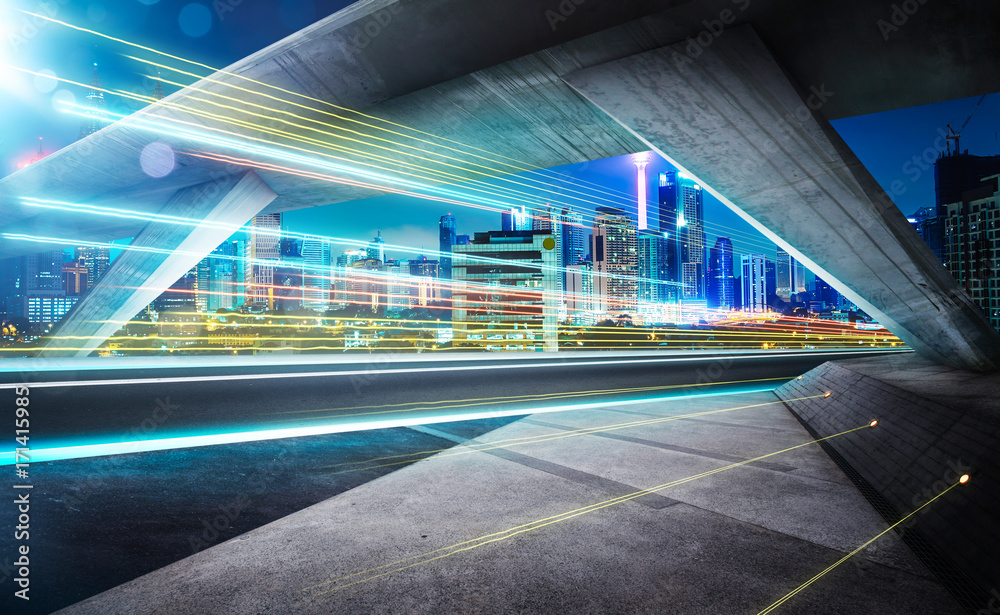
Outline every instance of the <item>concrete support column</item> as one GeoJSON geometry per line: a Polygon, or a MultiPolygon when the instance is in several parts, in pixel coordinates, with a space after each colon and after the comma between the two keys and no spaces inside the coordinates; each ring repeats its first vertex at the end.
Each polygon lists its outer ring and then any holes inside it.
{"type": "Polygon", "coordinates": [[[237,175],[232,175],[179,190],[163,206],[159,214],[187,220],[197,220],[203,223],[197,226],[166,221],[152,221],[135,237],[127,250],[114,260],[97,285],[86,294],[60,324],[44,352],[43,356],[86,356],[113,334],[246,222],[270,203],[277,195],[252,171],[237,175]]]}
{"type": "Polygon", "coordinates": [[[1000,368],[1000,337],[933,254],[820,113],[824,102],[837,95],[820,82],[799,90],[790,80],[749,25],[722,31],[712,43],[691,56],[691,45],[680,43],[569,74],[563,80],[653,149],[692,176],[721,201],[923,355],[935,361],[959,368],[986,371],[1000,368]]]}

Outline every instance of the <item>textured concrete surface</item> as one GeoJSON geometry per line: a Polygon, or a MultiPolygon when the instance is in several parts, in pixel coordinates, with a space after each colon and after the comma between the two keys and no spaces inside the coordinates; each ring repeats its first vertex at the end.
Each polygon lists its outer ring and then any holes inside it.
{"type": "Polygon", "coordinates": [[[775,393],[787,400],[831,393],[832,397],[788,402],[790,408],[819,436],[837,433],[862,421],[878,418],[880,428],[863,432],[856,437],[832,439],[829,444],[876,492],[885,503],[886,516],[902,517],[942,493],[946,494],[914,518],[912,528],[930,543],[929,557],[942,556],[945,567],[955,568],[955,578],[976,610],[983,608],[1000,585],[1000,492],[1000,400],[1000,375],[973,373],[939,367],[914,355],[829,362],[778,389],[775,393]],[[971,482],[944,493],[965,472],[972,476],[971,482]]]}
{"type": "Polygon", "coordinates": [[[222,243],[275,198],[275,194],[252,170],[232,175],[223,175],[212,181],[179,190],[163,207],[163,214],[184,220],[188,225],[170,221],[150,221],[129,245],[134,249],[125,251],[114,260],[103,275],[58,324],[53,335],[62,339],[50,339],[45,348],[46,354],[85,357],[193,267],[209,252],[222,243]]]}
{"type": "MultiPolygon", "coordinates": [[[[887,527],[815,443],[642,497],[549,523],[541,521],[634,492],[812,441],[772,393],[643,404],[528,417],[68,608],[59,613],[546,613],[756,614],[887,527]],[[702,411],[711,415],[660,420],[702,411]]],[[[780,613],[953,614],[961,610],[891,532],[784,605],[780,613]]],[[[460,427],[438,426],[418,429],[452,440],[463,439],[460,427]]]]}
{"type": "Polygon", "coordinates": [[[846,147],[837,147],[838,138],[824,120],[814,117],[801,95],[751,26],[730,29],[695,59],[685,56],[686,44],[680,43],[584,70],[565,77],[568,83],[666,158],[703,181],[717,197],[917,351],[937,361],[966,369],[993,370],[1000,368],[1000,336],[918,236],[907,221],[846,147]]]}

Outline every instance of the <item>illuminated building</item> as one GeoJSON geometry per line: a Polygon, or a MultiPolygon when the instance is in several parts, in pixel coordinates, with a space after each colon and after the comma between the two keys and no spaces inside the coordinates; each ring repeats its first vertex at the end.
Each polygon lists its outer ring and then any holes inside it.
{"type": "Polygon", "coordinates": [[[75,250],[75,258],[79,264],[87,269],[88,276],[88,287],[96,284],[107,269],[110,263],[110,251],[108,248],[96,247],[77,247],[75,250]]]}
{"type": "Polygon", "coordinates": [[[668,302],[671,297],[670,289],[671,285],[664,281],[667,257],[668,241],[661,234],[640,234],[638,240],[638,301],[643,304],[662,304],[668,302]]]}
{"type": "Polygon", "coordinates": [[[91,84],[91,88],[86,95],[86,105],[85,116],[81,124],[80,139],[97,132],[108,123],[108,117],[106,111],[106,103],[101,90],[101,85],[97,69],[97,64],[95,63],[91,84]]]}
{"type": "Polygon", "coordinates": [[[512,231],[531,230],[531,224],[528,219],[528,215],[524,206],[519,209],[513,208],[507,211],[501,213],[502,231],[512,231]]]}
{"type": "Polygon", "coordinates": [[[556,266],[558,270],[557,277],[558,290],[562,292],[565,287],[565,276],[563,256],[563,238],[559,216],[552,211],[551,207],[546,210],[540,212],[531,219],[531,230],[536,231],[544,231],[550,233],[555,242],[555,246],[554,250],[555,254],[556,266]]]}
{"type": "Polygon", "coordinates": [[[79,296],[85,293],[88,287],[88,271],[86,267],[82,266],[76,261],[67,263],[63,263],[62,269],[63,277],[63,285],[66,295],[71,296],[79,296]]]}
{"type": "Polygon", "coordinates": [[[246,263],[246,302],[259,308],[273,309],[273,303],[270,299],[274,267],[279,261],[280,251],[281,213],[255,216],[252,220],[249,238],[249,257],[246,263]]]}
{"type": "Polygon", "coordinates": [[[561,213],[562,222],[561,227],[563,259],[563,264],[568,267],[579,263],[585,258],[587,247],[587,239],[582,216],[570,209],[563,209],[561,213]]]}
{"type": "Polygon", "coordinates": [[[960,201],[946,204],[943,209],[944,235],[944,258],[949,271],[961,285],[972,300],[985,314],[995,328],[1000,329],[1000,185],[1000,175],[992,175],[982,179],[979,187],[963,192],[960,201]]]}
{"type": "Polygon", "coordinates": [[[703,201],[703,191],[701,186],[680,172],[666,172],[659,175],[659,230],[668,241],[665,273],[669,276],[666,281],[680,283],[684,299],[705,299],[705,247],[703,201]]]}
{"type": "Polygon", "coordinates": [[[638,243],[635,222],[631,217],[616,208],[598,207],[594,223],[591,253],[593,261],[594,287],[594,310],[614,314],[634,313],[637,307],[638,293],[638,243]]]}
{"type": "Polygon", "coordinates": [[[439,240],[440,278],[444,280],[450,280],[452,276],[451,271],[451,258],[449,255],[452,250],[452,246],[456,244],[456,219],[450,213],[440,217],[439,223],[439,240]]]}
{"type": "Polygon", "coordinates": [[[741,295],[742,299],[741,303],[743,312],[762,313],[766,312],[766,274],[765,270],[766,258],[760,254],[742,255],[741,262],[741,295]]]}
{"type": "Polygon", "coordinates": [[[511,350],[557,350],[557,278],[554,240],[548,231],[490,231],[476,234],[470,245],[455,246],[453,263],[454,339],[455,344],[471,344],[490,351],[511,350]]]}
{"type": "Polygon", "coordinates": [[[341,255],[337,257],[333,272],[333,301],[339,304],[345,304],[349,302],[350,298],[347,287],[349,273],[348,272],[354,263],[363,260],[367,257],[366,251],[354,249],[350,249],[344,251],[341,255]]]}
{"type": "Polygon", "coordinates": [[[312,239],[305,239],[302,244],[301,256],[302,286],[304,286],[303,299],[303,308],[323,312],[330,308],[331,278],[331,256],[330,245],[326,240],[312,239]]]}
{"type": "Polygon", "coordinates": [[[644,158],[634,161],[637,172],[637,230],[644,231],[648,229],[647,205],[647,187],[646,168],[649,162],[644,158]]]}
{"type": "Polygon", "coordinates": [[[410,263],[406,260],[399,260],[387,265],[386,270],[388,276],[387,285],[387,311],[398,313],[406,309],[412,308],[416,303],[416,295],[410,269],[410,263]]]}
{"type": "Polygon", "coordinates": [[[805,268],[779,246],[776,251],[776,262],[775,269],[776,283],[775,294],[785,302],[792,300],[795,295],[806,291],[805,268]]]}
{"type": "Polygon", "coordinates": [[[593,272],[592,265],[588,260],[578,264],[567,267],[566,276],[566,298],[567,316],[571,324],[578,325],[594,324],[596,320],[593,304],[593,272]]]}
{"type": "Polygon", "coordinates": [[[193,312],[197,310],[198,270],[197,265],[183,275],[158,297],[152,303],[153,309],[158,312],[193,312]]]}
{"type": "Polygon", "coordinates": [[[384,241],[379,230],[378,230],[377,234],[368,245],[366,249],[366,255],[367,259],[373,259],[381,262],[385,262],[385,258],[384,241]]]}
{"type": "Polygon", "coordinates": [[[719,237],[710,251],[708,271],[708,279],[707,304],[710,309],[732,310],[734,306],[733,265],[733,249],[731,241],[728,237],[719,237]]]}

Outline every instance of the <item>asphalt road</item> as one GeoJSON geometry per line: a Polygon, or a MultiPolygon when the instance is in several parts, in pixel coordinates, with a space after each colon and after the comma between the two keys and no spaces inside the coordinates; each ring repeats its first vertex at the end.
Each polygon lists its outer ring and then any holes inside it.
{"type": "Polygon", "coordinates": [[[334,363],[272,365],[234,364],[158,367],[0,372],[0,398],[16,396],[13,387],[26,382],[30,388],[31,449],[240,433],[246,441],[266,437],[262,432],[301,428],[314,434],[386,427],[407,423],[453,421],[473,415],[524,414],[558,406],[627,401],[638,398],[770,389],[829,360],[859,354],[853,353],[779,353],[714,356],[595,354],[505,359],[467,356],[457,360],[386,359],[377,355],[359,355],[334,363]]]}

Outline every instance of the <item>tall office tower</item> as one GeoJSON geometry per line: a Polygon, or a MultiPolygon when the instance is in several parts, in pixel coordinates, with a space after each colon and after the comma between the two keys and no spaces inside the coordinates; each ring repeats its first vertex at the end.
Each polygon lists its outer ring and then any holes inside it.
{"type": "Polygon", "coordinates": [[[667,241],[660,233],[649,234],[639,234],[638,239],[639,243],[638,264],[639,271],[638,290],[638,299],[641,304],[648,304],[659,305],[669,301],[671,295],[668,291],[670,284],[664,281],[667,256],[667,241]]]}
{"type": "Polygon", "coordinates": [[[384,241],[379,230],[377,234],[368,245],[366,249],[366,257],[369,259],[375,259],[385,263],[385,258],[384,241]]]}
{"type": "Polygon", "coordinates": [[[731,241],[728,237],[719,237],[710,251],[708,267],[708,292],[707,303],[709,308],[716,309],[732,310],[734,306],[733,285],[733,249],[731,241]]]}
{"type": "Polygon", "coordinates": [[[593,291],[593,267],[591,261],[582,261],[567,268],[567,281],[566,294],[567,316],[570,322],[577,325],[593,324],[596,319],[592,317],[594,312],[593,291]]]}
{"type": "Polygon", "coordinates": [[[450,213],[440,217],[439,224],[439,245],[440,275],[441,279],[451,280],[451,259],[450,254],[452,250],[452,246],[457,243],[456,228],[456,218],[450,213]]]}
{"type": "Polygon", "coordinates": [[[502,224],[502,230],[507,231],[531,230],[531,225],[524,205],[520,209],[512,208],[508,211],[502,212],[501,218],[502,224]]]}
{"type": "Polygon", "coordinates": [[[963,192],[961,200],[945,205],[943,218],[945,231],[944,256],[948,269],[976,305],[982,310],[994,327],[1000,330],[1000,246],[997,241],[1000,227],[1000,173],[982,178],[980,186],[963,192]]]}
{"type": "Polygon", "coordinates": [[[793,257],[778,246],[776,250],[775,273],[775,286],[774,293],[785,302],[792,300],[795,295],[806,292],[806,268],[793,257]]]}
{"type": "Polygon", "coordinates": [[[829,311],[841,309],[843,305],[843,299],[839,292],[818,276],[815,277],[814,290],[815,299],[820,305],[823,311],[829,311]]]}
{"type": "Polygon", "coordinates": [[[346,271],[348,303],[370,308],[373,313],[377,311],[380,306],[386,307],[386,280],[384,274],[384,262],[375,258],[365,258],[352,263],[346,271]]]}
{"type": "Polygon", "coordinates": [[[330,245],[327,241],[319,239],[305,239],[302,245],[302,268],[303,308],[320,312],[324,312],[330,308],[331,277],[331,254],[330,245]]]}
{"type": "Polygon", "coordinates": [[[335,265],[333,269],[333,301],[340,303],[348,303],[350,300],[348,289],[349,270],[354,263],[367,258],[367,252],[362,250],[352,249],[344,251],[341,255],[337,257],[335,265]]]}
{"type": "Polygon", "coordinates": [[[305,281],[303,259],[299,257],[291,257],[276,264],[273,271],[273,286],[272,290],[273,310],[284,313],[296,312],[304,307],[305,281]]]}
{"type": "Polygon", "coordinates": [[[209,302],[210,290],[209,285],[212,256],[210,254],[197,263],[194,269],[196,273],[195,300],[195,310],[203,314],[209,310],[209,302]]]}
{"type": "Polygon", "coordinates": [[[556,272],[557,288],[560,293],[565,289],[565,276],[563,256],[562,233],[559,216],[550,207],[545,210],[539,210],[531,220],[531,230],[536,231],[546,231],[550,233],[555,242],[554,253],[554,257],[556,272]]]}
{"type": "Polygon", "coordinates": [[[594,223],[591,252],[593,261],[595,309],[602,312],[621,314],[635,312],[638,298],[638,241],[635,221],[619,209],[607,207],[598,207],[594,223]]]}
{"type": "Polygon", "coordinates": [[[110,252],[109,248],[97,247],[77,247],[74,252],[75,258],[79,264],[87,269],[87,288],[95,286],[110,264],[110,252]]]}
{"type": "Polygon", "coordinates": [[[554,269],[555,251],[545,249],[543,242],[552,236],[546,231],[492,231],[477,234],[470,245],[455,246],[453,264],[454,330],[455,341],[483,346],[487,350],[557,350],[557,281],[554,269]]]}
{"type": "Polygon", "coordinates": [[[563,209],[561,213],[561,226],[563,261],[564,266],[573,266],[581,262],[586,255],[588,239],[582,216],[571,209],[563,209]]]}
{"type": "Polygon", "coordinates": [[[106,104],[102,91],[96,63],[93,64],[94,69],[91,86],[86,95],[86,108],[84,111],[84,118],[81,124],[80,139],[98,131],[108,123],[108,117],[106,111],[106,104]]]}
{"type": "Polygon", "coordinates": [[[943,260],[942,256],[944,252],[942,243],[943,239],[943,233],[937,232],[942,228],[937,216],[937,207],[923,207],[907,218],[914,229],[937,256],[943,260]]]}
{"type": "Polygon", "coordinates": [[[281,213],[255,216],[252,220],[249,241],[248,259],[246,263],[246,302],[259,308],[273,309],[272,293],[274,268],[280,260],[281,213]]]}
{"type": "Polygon", "coordinates": [[[742,308],[743,312],[764,313],[766,310],[766,274],[765,270],[766,260],[765,256],[761,254],[751,254],[741,256],[742,273],[741,277],[742,285],[742,308]]]}
{"type": "Polygon", "coordinates": [[[78,296],[67,296],[63,271],[63,254],[61,250],[52,250],[39,253],[17,257],[10,259],[4,283],[6,293],[8,317],[24,317],[32,324],[56,323],[69,311],[79,298],[78,296]]]}
{"type": "Polygon", "coordinates": [[[665,270],[669,276],[669,281],[681,283],[682,297],[692,299],[705,299],[705,247],[703,201],[703,192],[701,186],[680,172],[660,173],[659,182],[659,229],[668,242],[667,266],[665,270]]]}
{"type": "Polygon", "coordinates": [[[404,310],[412,308],[416,303],[417,295],[410,271],[410,265],[408,260],[392,261],[386,268],[387,278],[387,293],[386,302],[388,311],[397,314],[404,310]]]}
{"type": "Polygon", "coordinates": [[[644,231],[648,229],[647,205],[647,184],[646,169],[649,161],[644,158],[634,161],[637,172],[637,227],[638,231],[644,231]]]}
{"type": "Polygon", "coordinates": [[[162,86],[162,81],[158,69],[157,74],[157,79],[155,83],[153,92],[151,97],[156,101],[162,100],[166,96],[162,86]]]}
{"type": "Polygon", "coordinates": [[[928,244],[943,263],[946,255],[945,236],[946,219],[948,215],[947,208],[949,204],[962,202],[964,193],[977,187],[982,179],[1000,173],[1000,155],[988,156],[969,155],[968,150],[959,151],[957,142],[954,150],[950,149],[939,156],[934,165],[935,189],[935,217],[926,222],[927,232],[934,240],[928,244]]]}
{"type": "Polygon", "coordinates": [[[220,309],[233,310],[242,302],[242,294],[238,294],[238,271],[242,268],[242,263],[236,260],[237,244],[242,242],[226,241],[218,246],[204,259],[199,263],[198,272],[198,303],[204,305],[205,312],[214,313],[220,309]]]}
{"type": "Polygon", "coordinates": [[[232,307],[235,308],[242,306],[247,295],[246,289],[247,283],[246,277],[247,269],[245,265],[247,258],[248,249],[246,240],[233,240],[230,242],[232,258],[233,274],[235,280],[234,295],[232,298],[232,307]]]}
{"type": "Polygon", "coordinates": [[[287,258],[300,258],[302,255],[303,243],[303,239],[295,237],[280,237],[280,254],[279,259],[283,260],[287,258]]]}

